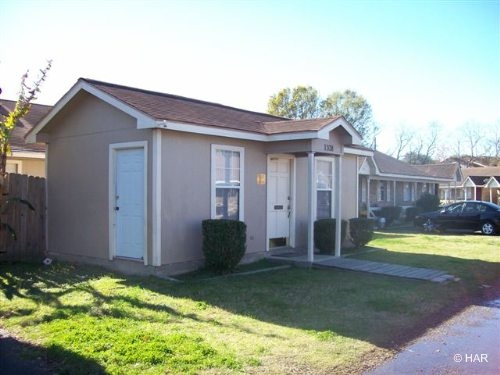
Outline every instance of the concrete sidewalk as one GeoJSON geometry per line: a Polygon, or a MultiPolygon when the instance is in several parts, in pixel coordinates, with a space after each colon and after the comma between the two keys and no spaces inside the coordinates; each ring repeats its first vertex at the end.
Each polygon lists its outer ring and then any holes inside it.
{"type": "MultiPolygon", "coordinates": [[[[340,257],[341,258],[328,255],[319,255],[315,254],[312,266],[319,268],[336,268],[348,270],[372,273],[390,276],[430,281],[439,283],[443,282],[457,280],[454,276],[450,275],[443,271],[434,269],[413,267],[402,265],[393,264],[363,260],[340,257]]],[[[307,255],[297,254],[277,254],[271,256],[270,259],[277,260],[281,262],[295,264],[299,266],[305,266],[310,265],[307,259],[307,255]]]]}

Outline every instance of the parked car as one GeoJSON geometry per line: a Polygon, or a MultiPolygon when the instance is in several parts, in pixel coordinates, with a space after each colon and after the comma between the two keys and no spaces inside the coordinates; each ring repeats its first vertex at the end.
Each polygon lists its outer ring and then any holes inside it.
{"type": "Polygon", "coordinates": [[[426,231],[432,231],[437,230],[442,231],[449,230],[480,231],[486,235],[491,235],[495,233],[500,233],[500,206],[492,203],[480,201],[467,201],[450,204],[442,208],[437,211],[422,213],[415,216],[414,225],[421,227],[426,231]]]}

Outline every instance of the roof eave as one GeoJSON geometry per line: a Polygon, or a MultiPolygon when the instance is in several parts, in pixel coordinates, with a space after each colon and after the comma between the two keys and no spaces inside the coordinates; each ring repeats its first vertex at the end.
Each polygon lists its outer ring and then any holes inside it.
{"type": "Polygon", "coordinates": [[[376,174],[378,177],[391,178],[389,179],[398,178],[408,180],[424,180],[434,182],[453,182],[453,180],[443,178],[439,178],[430,176],[426,176],[410,175],[405,174],[385,173],[380,172],[376,174]]]}
{"type": "Polygon", "coordinates": [[[206,135],[218,136],[232,138],[265,142],[269,142],[308,139],[315,139],[320,138],[318,132],[319,131],[309,131],[293,132],[270,134],[265,134],[251,131],[247,131],[231,128],[226,128],[211,126],[207,126],[196,124],[178,122],[166,120],[158,120],[154,123],[156,128],[166,129],[176,131],[206,135]]]}
{"type": "Polygon", "coordinates": [[[65,95],[61,98],[41,121],[26,134],[26,141],[29,143],[34,143],[42,141],[36,137],[54,117],[81,91],[85,91],[133,117],[137,120],[137,129],[153,128],[156,127],[155,120],[138,110],[110,95],[100,90],[89,83],[82,79],[79,79],[65,95]]]}

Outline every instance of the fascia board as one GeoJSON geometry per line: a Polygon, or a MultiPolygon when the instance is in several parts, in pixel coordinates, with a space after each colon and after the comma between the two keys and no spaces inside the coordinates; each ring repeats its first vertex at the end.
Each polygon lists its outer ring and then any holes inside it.
{"type": "Polygon", "coordinates": [[[127,104],[104,92],[89,84],[84,81],[81,81],[82,87],[80,88],[86,91],[114,107],[131,116],[137,119],[137,128],[139,129],[152,128],[156,127],[155,120],[149,116],[145,115],[144,113],[133,108],[127,104]]]}
{"type": "Polygon", "coordinates": [[[156,121],[156,127],[171,130],[205,135],[209,135],[240,139],[267,142],[287,140],[313,139],[318,138],[317,132],[282,133],[270,135],[248,132],[239,130],[218,128],[186,123],[181,123],[164,120],[156,121]]]}
{"type": "Polygon", "coordinates": [[[38,152],[20,151],[13,151],[11,156],[13,157],[24,158],[41,159],[45,159],[45,152],[38,152]]]}
{"type": "Polygon", "coordinates": [[[496,188],[500,187],[500,182],[494,177],[490,177],[490,178],[484,186],[486,188],[496,188]]]}
{"type": "Polygon", "coordinates": [[[225,129],[214,127],[204,126],[195,124],[181,123],[163,120],[159,121],[156,121],[156,127],[171,130],[205,135],[209,135],[225,137],[248,140],[262,141],[266,141],[267,139],[266,135],[261,134],[242,131],[231,129],[225,129]]]}
{"type": "Polygon", "coordinates": [[[54,106],[44,118],[27,134],[26,139],[27,143],[36,143],[37,141],[36,137],[49,122],[67,105],[69,101],[75,97],[82,90],[87,92],[93,95],[107,103],[124,112],[137,119],[137,126],[139,129],[146,128],[151,128],[155,127],[155,121],[148,116],[117,99],[82,80],[79,80],[54,106]]]}
{"type": "Polygon", "coordinates": [[[378,177],[388,179],[392,179],[411,180],[416,182],[419,181],[444,182],[454,182],[452,181],[454,180],[450,179],[431,177],[420,176],[402,175],[396,174],[382,173],[378,173],[376,177],[378,177]]]}
{"type": "Polygon", "coordinates": [[[344,118],[345,117],[341,117],[336,119],[327,125],[324,126],[319,132],[319,138],[324,139],[329,139],[329,133],[333,130],[340,126],[342,126],[349,134],[352,138],[354,144],[361,144],[362,140],[358,132],[354,128],[354,127],[347,122],[344,118]]]}
{"type": "Polygon", "coordinates": [[[373,151],[367,150],[361,150],[354,148],[348,147],[344,147],[344,153],[352,154],[360,156],[365,156],[370,157],[374,155],[373,151]]]}
{"type": "Polygon", "coordinates": [[[462,185],[464,187],[477,187],[477,186],[470,177],[467,177],[467,178],[462,185]]]}

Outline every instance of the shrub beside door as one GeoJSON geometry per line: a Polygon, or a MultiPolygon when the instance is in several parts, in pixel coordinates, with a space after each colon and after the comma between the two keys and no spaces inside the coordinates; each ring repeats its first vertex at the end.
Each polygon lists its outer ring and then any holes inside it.
{"type": "MultiPolygon", "coordinates": [[[[314,237],[315,247],[319,249],[321,254],[335,254],[336,224],[336,219],[332,218],[328,218],[326,219],[320,219],[314,222],[314,237]]],[[[342,220],[341,225],[341,244],[345,238],[346,234],[347,222],[346,220],[342,220]]]]}
{"type": "Polygon", "coordinates": [[[203,243],[203,252],[205,256],[205,267],[218,273],[233,272],[236,267],[244,256],[246,249],[246,224],[240,221],[219,219],[210,219],[202,221],[203,243]]]}

